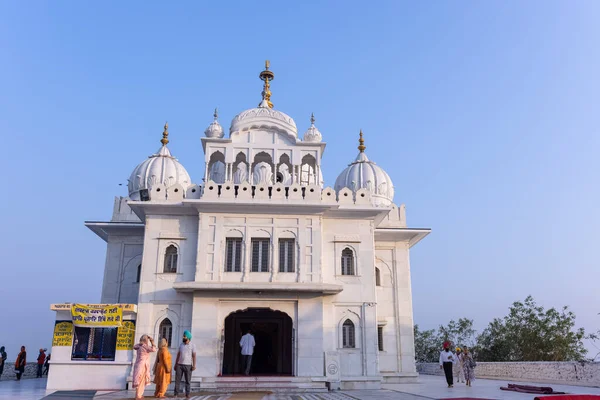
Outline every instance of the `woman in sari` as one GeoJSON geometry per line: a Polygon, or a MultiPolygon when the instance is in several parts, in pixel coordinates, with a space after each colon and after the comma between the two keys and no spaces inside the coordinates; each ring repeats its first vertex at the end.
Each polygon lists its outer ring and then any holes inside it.
{"type": "Polygon", "coordinates": [[[142,399],[143,397],[145,386],[151,383],[150,368],[150,354],[157,351],[152,338],[148,335],[144,335],[140,338],[140,342],[133,347],[137,351],[137,355],[133,370],[133,386],[136,390],[136,395],[135,399],[142,399]]]}
{"type": "Polygon", "coordinates": [[[159,350],[154,367],[153,371],[155,375],[154,383],[156,384],[155,394],[153,395],[157,398],[164,398],[169,385],[171,381],[171,376],[172,362],[171,355],[168,349],[168,344],[166,339],[162,338],[159,344],[159,350]]]}
{"type": "Polygon", "coordinates": [[[476,363],[473,358],[467,347],[466,346],[463,350],[462,362],[463,362],[464,377],[466,381],[466,386],[471,386],[471,383],[475,378],[474,370],[476,366],[476,363]]]}
{"type": "Polygon", "coordinates": [[[15,366],[16,380],[20,381],[21,377],[24,372],[26,364],[26,350],[25,346],[21,346],[21,350],[17,357],[17,358],[15,362],[15,366]]]}

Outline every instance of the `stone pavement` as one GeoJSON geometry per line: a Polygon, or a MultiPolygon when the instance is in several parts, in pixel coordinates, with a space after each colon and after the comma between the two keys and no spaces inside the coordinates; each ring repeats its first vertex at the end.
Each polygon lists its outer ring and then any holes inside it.
{"type": "MultiPolygon", "coordinates": [[[[498,387],[508,385],[508,381],[480,379],[475,380],[472,387],[467,387],[463,384],[456,384],[454,388],[447,388],[443,377],[435,376],[421,375],[417,383],[407,384],[385,384],[383,390],[360,390],[323,393],[273,394],[252,392],[246,393],[222,394],[204,394],[191,397],[195,400],[416,400],[458,398],[469,398],[511,400],[533,400],[535,395],[502,391],[498,387]]],[[[19,381],[0,381],[0,400],[39,400],[44,398],[47,400],[111,400],[134,399],[133,392],[122,391],[114,392],[92,392],[80,391],[72,393],[45,391],[46,379],[30,379],[19,381]]],[[[600,388],[559,385],[546,383],[518,382],[524,384],[530,384],[538,386],[552,386],[555,390],[575,394],[591,394],[600,395],[600,388]]],[[[146,396],[151,399],[152,391],[147,391],[146,396]]],[[[513,380],[509,383],[518,383],[513,380]]]]}

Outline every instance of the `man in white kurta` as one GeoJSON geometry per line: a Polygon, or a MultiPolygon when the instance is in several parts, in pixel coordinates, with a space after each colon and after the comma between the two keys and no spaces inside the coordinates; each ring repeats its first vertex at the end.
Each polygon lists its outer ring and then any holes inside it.
{"type": "Polygon", "coordinates": [[[449,388],[453,387],[453,368],[455,361],[455,357],[452,351],[450,351],[450,343],[446,341],[443,345],[443,351],[440,352],[439,362],[440,368],[444,370],[445,377],[449,388]]]}
{"type": "Polygon", "coordinates": [[[253,335],[251,334],[251,330],[248,330],[246,334],[242,337],[240,341],[241,353],[243,358],[243,362],[244,370],[245,375],[249,375],[251,366],[253,351],[255,345],[255,341],[253,335]]]}

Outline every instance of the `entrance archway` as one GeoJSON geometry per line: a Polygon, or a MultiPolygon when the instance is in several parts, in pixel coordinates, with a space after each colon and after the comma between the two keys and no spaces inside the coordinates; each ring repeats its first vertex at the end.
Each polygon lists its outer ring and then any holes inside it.
{"type": "Polygon", "coordinates": [[[223,366],[222,375],[243,375],[241,351],[239,344],[241,337],[251,328],[256,343],[252,360],[251,375],[292,375],[292,358],[293,326],[292,319],[285,313],[267,308],[247,308],[230,314],[225,320],[223,366]]]}

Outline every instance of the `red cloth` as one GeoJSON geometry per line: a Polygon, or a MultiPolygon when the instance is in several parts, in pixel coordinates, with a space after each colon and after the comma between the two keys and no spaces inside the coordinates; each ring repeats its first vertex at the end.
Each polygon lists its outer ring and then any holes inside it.
{"type": "Polygon", "coordinates": [[[559,395],[545,396],[541,396],[535,397],[535,400],[550,400],[548,399],[557,400],[600,400],[600,396],[598,395],[582,394],[568,394],[566,395],[559,395]]]}
{"type": "Polygon", "coordinates": [[[501,390],[518,392],[521,393],[540,394],[544,395],[555,394],[566,394],[562,392],[556,392],[550,387],[541,387],[525,385],[509,384],[507,387],[500,387],[501,390]]]}
{"type": "Polygon", "coordinates": [[[43,365],[46,357],[45,353],[40,353],[37,359],[38,366],[39,365],[43,365]]]}

